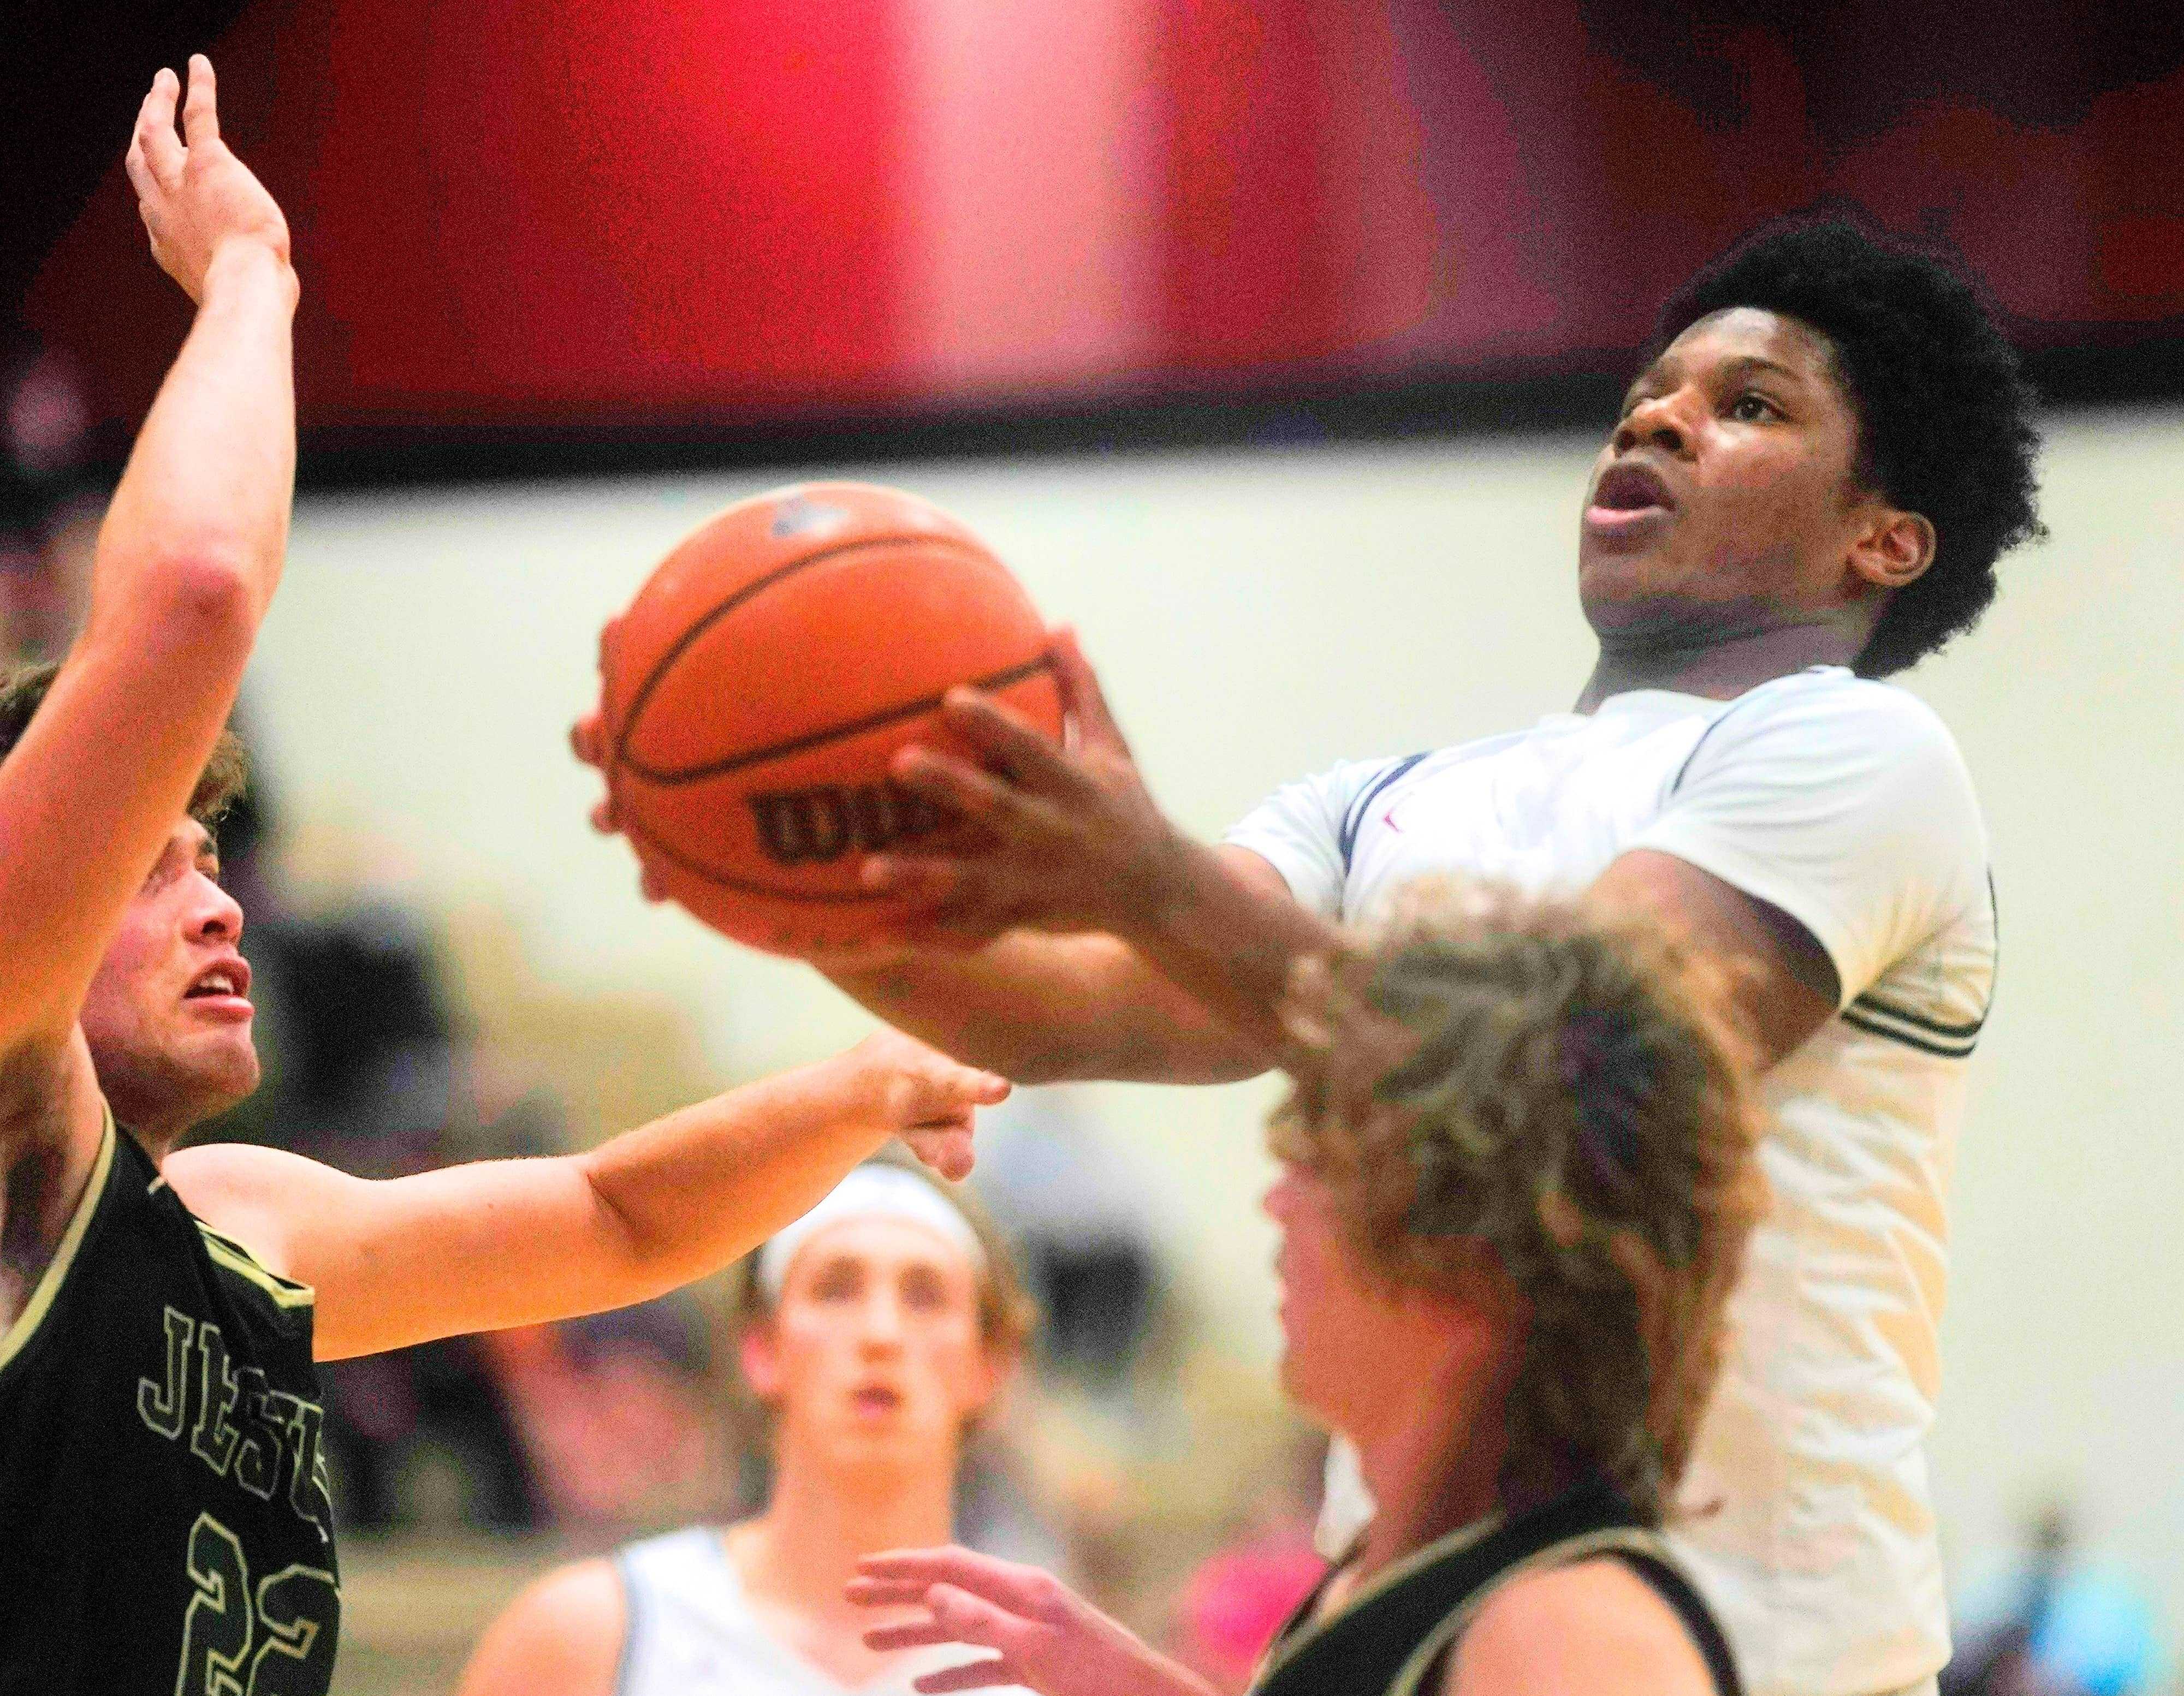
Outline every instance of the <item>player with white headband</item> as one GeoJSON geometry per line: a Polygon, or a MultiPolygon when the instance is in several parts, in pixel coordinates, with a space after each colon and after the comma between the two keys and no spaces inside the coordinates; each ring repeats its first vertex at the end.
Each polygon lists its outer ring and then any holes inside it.
{"type": "Polygon", "coordinates": [[[856,1168],[811,1210],[770,1240],[749,1262],[738,1315],[739,1363],[747,1386],[769,1416],[774,1483],[764,1510],[733,1526],[691,1526],[548,1574],[520,1596],[484,1635],[461,1685],[461,1696],[909,1696],[918,1679],[971,1657],[960,1648],[876,1652],[863,1642],[872,1620],[843,1594],[861,1557],[890,1549],[936,1546],[953,1538],[955,1493],[966,1435],[1011,1374],[1028,1328],[1029,1306],[1011,1257],[983,1216],[909,1165],[883,1156],[856,1168]]]}

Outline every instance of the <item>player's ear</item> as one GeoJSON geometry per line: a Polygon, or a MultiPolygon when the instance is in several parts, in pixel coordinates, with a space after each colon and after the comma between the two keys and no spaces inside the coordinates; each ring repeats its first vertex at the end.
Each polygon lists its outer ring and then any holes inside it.
{"type": "Polygon", "coordinates": [[[959,1410],[967,1426],[977,1426],[994,1406],[1022,1365],[1022,1353],[1019,1347],[989,1341],[983,1343],[978,1353],[978,1370],[968,1376],[959,1410]]]}
{"type": "Polygon", "coordinates": [[[1885,506],[1875,509],[1869,523],[1852,542],[1847,563],[1853,576],[1875,588],[1892,591],[1904,587],[1924,574],[1932,562],[1937,541],[1934,526],[1924,515],[1885,506]]]}
{"type": "Polygon", "coordinates": [[[776,1330],[771,1320],[762,1320],[746,1326],[738,1338],[738,1364],[744,1382],[754,1397],[762,1403],[772,1403],[781,1394],[782,1372],[776,1330]]]}

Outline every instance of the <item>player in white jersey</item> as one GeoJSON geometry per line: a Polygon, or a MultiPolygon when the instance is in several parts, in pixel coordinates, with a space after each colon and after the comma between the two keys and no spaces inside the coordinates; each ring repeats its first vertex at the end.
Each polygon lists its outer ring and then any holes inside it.
{"type": "Polygon", "coordinates": [[[1947,1657],[1942,1576],[1922,1469],[1944,1269],[1943,1197],[1970,1053],[1992,987],[1995,929],[1983,826],[1948,733],[1915,699],[1881,682],[1969,626],[1992,598],[1997,556],[2036,531],[2031,398],[2014,355],[1971,286],[1933,258],[1829,222],[1764,231],[1680,291],[1595,464],[1579,533],[1579,589],[1601,653],[1573,712],[1512,735],[1419,758],[1348,767],[1279,793],[1217,848],[1184,837],[1151,801],[1072,637],[1055,646],[1078,735],[1065,751],[972,691],[950,697],[947,720],[978,761],[918,749],[898,757],[896,777],[962,820],[938,838],[867,865],[872,887],[928,896],[929,919],[895,951],[819,962],[839,985],[895,1023],[1014,1076],[1211,1081],[1249,1076],[1281,1059],[1279,1006],[1292,971],[1407,876],[1440,868],[1494,873],[1544,889],[1584,886],[1685,930],[1738,970],[1775,1114],[1763,1156],[1777,1201],[1753,1239],[1720,1401],[1701,1439],[1685,1544],[1762,1696],[1855,1696],[1924,1684],[1947,1657]]]}
{"type": "Polygon", "coordinates": [[[749,1265],[738,1330],[744,1379],[768,1415],[775,1476],[761,1513],[733,1526],[695,1526],[551,1572],[517,1599],[482,1638],[460,1688],[463,1696],[912,1696],[914,1679],[972,1659],[960,1649],[872,1650],[862,1640],[872,1618],[844,1595],[861,1558],[889,1549],[948,1543],[964,1437],[1012,1371],[1028,1328],[1028,1304],[1006,1248],[981,1215],[905,1165],[878,1159],[859,1167],[810,1213],[770,1240],[749,1265]]]}

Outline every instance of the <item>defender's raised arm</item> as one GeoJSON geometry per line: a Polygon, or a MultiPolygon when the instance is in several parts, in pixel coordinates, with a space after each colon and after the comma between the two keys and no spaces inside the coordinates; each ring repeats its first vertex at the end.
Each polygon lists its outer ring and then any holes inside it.
{"type": "Polygon", "coordinates": [[[295,464],[291,321],[298,293],[281,209],[219,136],[212,67],[195,57],[177,135],[178,79],[162,70],[141,108],[126,163],[156,259],[198,305],[195,322],[137,439],[99,537],[87,624],[34,720],[0,769],[0,1053],[64,1041],[124,908],[181,817],[229,714],[254,637],[278,579],[289,518],[295,464]]]}

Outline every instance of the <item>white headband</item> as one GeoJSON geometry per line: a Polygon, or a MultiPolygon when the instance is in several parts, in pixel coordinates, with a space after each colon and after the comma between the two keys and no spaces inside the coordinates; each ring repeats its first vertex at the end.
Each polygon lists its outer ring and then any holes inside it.
{"type": "Polygon", "coordinates": [[[850,1219],[878,1216],[901,1219],[923,1226],[961,1248],[982,1277],[989,1265],[984,1248],[964,1214],[940,1190],[908,1170],[881,1162],[857,1166],[811,1209],[771,1237],[759,1251],[755,1276],[769,1299],[778,1300],[794,1255],[815,1233],[850,1219]]]}

